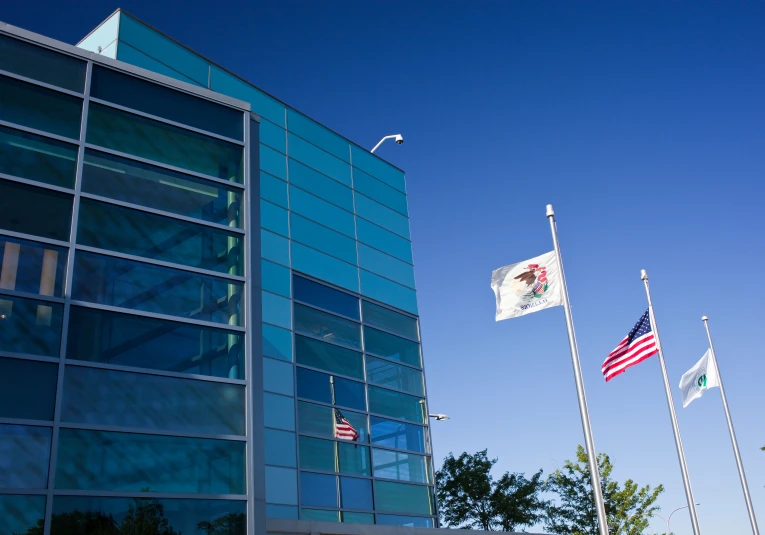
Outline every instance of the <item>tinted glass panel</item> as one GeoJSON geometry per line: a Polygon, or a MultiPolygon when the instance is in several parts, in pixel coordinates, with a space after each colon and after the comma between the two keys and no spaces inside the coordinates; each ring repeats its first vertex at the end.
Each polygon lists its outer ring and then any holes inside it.
{"type": "Polygon", "coordinates": [[[260,143],[267,145],[283,153],[286,153],[286,133],[284,129],[267,120],[263,120],[261,116],[261,120],[259,124],[259,139],[260,143]]]}
{"type": "Polygon", "coordinates": [[[82,191],[202,220],[242,228],[242,190],[158,167],[94,151],[88,150],[85,154],[82,191]]]}
{"type": "Polygon", "coordinates": [[[6,358],[0,358],[0,417],[9,418],[53,420],[58,370],[57,364],[6,358]]]}
{"type": "Polygon", "coordinates": [[[382,182],[359,170],[353,169],[354,189],[367,197],[376,201],[396,211],[405,216],[408,215],[406,195],[382,182]]]}
{"type": "Polygon", "coordinates": [[[359,312],[358,299],[350,295],[309,280],[296,276],[293,279],[293,293],[296,300],[302,301],[333,312],[359,320],[359,312]]]}
{"type": "MultiPolygon", "coordinates": [[[[298,401],[298,428],[301,433],[308,433],[333,438],[333,409],[330,407],[318,405],[302,401],[298,401]]],[[[360,434],[358,442],[364,443],[369,441],[369,435],[367,431],[367,419],[366,415],[356,413],[343,409],[342,414],[360,434]]]]}
{"type": "Polygon", "coordinates": [[[421,452],[426,452],[424,433],[424,428],[421,426],[394,421],[372,416],[370,418],[370,428],[371,442],[376,445],[384,446],[399,449],[421,452]]]}
{"type": "Polygon", "coordinates": [[[297,505],[297,472],[295,469],[265,466],[266,500],[269,503],[297,505]]]}
{"type": "Polygon", "coordinates": [[[257,110],[260,115],[275,123],[280,126],[285,127],[285,109],[284,105],[253,86],[213,65],[209,72],[210,84],[210,89],[253,104],[252,110],[257,110]]]}
{"type": "Polygon", "coordinates": [[[266,391],[292,396],[294,395],[294,389],[293,368],[292,364],[268,358],[263,358],[263,384],[266,391]]]}
{"type": "Polygon", "coordinates": [[[290,266],[290,243],[288,239],[265,230],[261,230],[261,253],[263,258],[273,261],[286,266],[290,266]]]}
{"type": "Polygon", "coordinates": [[[293,186],[290,186],[290,209],[310,219],[344,234],[352,238],[355,238],[355,228],[354,217],[352,213],[319,198],[293,186]]]}
{"type": "Polygon", "coordinates": [[[61,421],[100,425],[206,433],[245,435],[245,409],[244,386],[213,382],[72,366],[66,366],[61,421]]]}
{"type": "Polygon", "coordinates": [[[428,483],[432,483],[432,476],[429,464],[429,458],[422,456],[409,454],[387,450],[373,449],[374,471],[374,476],[380,478],[414,482],[428,483]]]}
{"type": "Polygon", "coordinates": [[[296,136],[291,133],[288,136],[289,151],[291,156],[302,162],[307,164],[324,174],[351,187],[351,170],[350,165],[296,136]]]}
{"type": "Polygon", "coordinates": [[[338,507],[336,476],[304,472],[300,472],[301,505],[325,507],[338,507]]]}
{"type": "Polygon", "coordinates": [[[63,187],[70,188],[74,186],[76,171],[77,147],[66,143],[48,139],[28,133],[0,127],[0,173],[4,173],[27,179],[63,187]]]}
{"type": "Polygon", "coordinates": [[[346,523],[367,524],[374,524],[374,515],[370,513],[362,513],[342,511],[341,514],[342,522],[346,523]]]}
{"type": "Polygon", "coordinates": [[[74,299],[114,306],[192,318],[226,324],[239,325],[243,322],[238,309],[243,284],[203,275],[87,253],[81,251],[76,254],[72,295],[74,299]]]}
{"type": "Polygon", "coordinates": [[[228,107],[172,89],[109,69],[94,65],[91,84],[91,96],[130,108],[234,139],[243,140],[243,113],[228,107]]]}
{"type": "Polygon", "coordinates": [[[419,339],[416,319],[396,312],[367,301],[362,301],[362,306],[364,323],[379,328],[415,341],[419,339]]]}
{"type": "Polygon", "coordinates": [[[300,518],[303,520],[311,520],[329,522],[339,522],[339,511],[335,511],[318,509],[309,509],[301,508],[300,513],[300,518]]]}
{"type": "Polygon", "coordinates": [[[23,184],[0,180],[0,228],[12,231],[40,236],[47,238],[65,241],[69,241],[72,207],[72,196],[67,194],[43,189],[23,184]],[[39,215],[45,213],[45,218],[39,215]]]}
{"type": "Polygon", "coordinates": [[[297,507],[275,505],[267,504],[266,507],[266,514],[267,518],[298,519],[298,512],[297,507]]]}
{"type": "Polygon", "coordinates": [[[267,201],[261,199],[260,204],[260,223],[262,227],[284,236],[289,236],[289,232],[288,211],[267,201]]]}
{"type": "Polygon", "coordinates": [[[345,474],[371,476],[371,471],[370,452],[368,447],[359,445],[355,443],[341,441],[337,443],[338,455],[339,472],[345,474]]]}
{"type": "Polygon", "coordinates": [[[361,293],[370,298],[387,304],[413,314],[417,314],[418,310],[415,290],[374,274],[364,269],[360,269],[359,274],[361,289],[361,293]]]}
{"type": "Polygon", "coordinates": [[[60,429],[59,448],[56,478],[56,487],[60,489],[93,489],[123,491],[145,491],[212,494],[245,494],[245,443],[231,441],[65,429],[60,429]]]}
{"type": "Polygon", "coordinates": [[[393,391],[380,388],[378,387],[368,386],[369,408],[370,412],[419,423],[425,423],[425,414],[424,399],[393,391]]]}
{"type": "Polygon", "coordinates": [[[350,212],[354,210],[352,189],[294,160],[289,159],[289,169],[290,173],[289,178],[290,183],[350,212]]]}
{"type": "Polygon", "coordinates": [[[264,413],[265,417],[264,424],[268,427],[290,431],[295,431],[295,413],[294,398],[270,393],[264,393],[264,413]]]}
{"type": "Polygon", "coordinates": [[[292,362],[292,333],[287,330],[272,326],[267,324],[262,324],[262,348],[264,356],[281,359],[292,362]]]}
{"type": "Polygon", "coordinates": [[[87,137],[87,142],[93,144],[223,179],[241,183],[243,179],[243,147],[234,144],[94,103],[89,105],[87,137]]]}
{"type": "Polygon", "coordinates": [[[292,241],[292,263],[293,269],[343,288],[356,292],[359,290],[359,276],[357,267],[300,244],[292,241]]]}
{"type": "Polygon", "coordinates": [[[360,325],[355,323],[321,311],[295,303],[294,310],[295,331],[329,342],[334,342],[360,349],[361,343],[360,325]]]}
{"type": "Polygon", "coordinates": [[[0,351],[55,357],[59,357],[63,305],[34,300],[8,296],[0,294],[0,351]]]}
{"type": "Polygon", "coordinates": [[[350,161],[350,155],[349,142],[325,127],[294,110],[287,109],[288,126],[289,130],[330,153],[346,161],[350,161]]]}
{"type": "Polygon", "coordinates": [[[263,290],[282,295],[286,297],[290,297],[290,290],[291,274],[289,269],[274,263],[262,259],[261,264],[261,281],[263,290]]]}
{"type": "Polygon", "coordinates": [[[62,296],[64,283],[63,279],[66,266],[67,249],[35,242],[8,237],[0,236],[0,289],[12,290],[47,296],[62,296]]]}
{"type": "Polygon", "coordinates": [[[344,477],[340,477],[341,507],[350,509],[373,510],[372,489],[372,481],[368,479],[363,479],[344,477]]]}
{"type": "Polygon", "coordinates": [[[82,99],[4,76],[0,76],[0,120],[2,120],[73,139],[79,139],[82,108],[82,99]]]}
{"type": "Polygon", "coordinates": [[[299,440],[300,460],[301,468],[307,470],[315,470],[333,472],[337,470],[336,449],[336,442],[328,440],[324,440],[305,436],[300,436],[299,440]]]}
{"type": "Polygon", "coordinates": [[[357,215],[393,232],[406,239],[410,239],[409,222],[408,218],[393,210],[374,201],[363,195],[354,193],[356,211],[357,215]]]}
{"type": "Polygon", "coordinates": [[[290,235],[292,240],[306,245],[312,248],[326,253],[351,264],[357,264],[357,246],[355,240],[294,213],[290,213],[290,235]]]}
{"type": "Polygon", "coordinates": [[[265,291],[261,293],[262,317],[262,321],[287,329],[291,329],[292,311],[291,300],[265,291]]]}
{"type": "Polygon", "coordinates": [[[417,517],[398,515],[389,515],[377,514],[377,524],[384,525],[405,526],[423,528],[434,528],[433,519],[425,517],[417,517]]]}
{"type": "Polygon", "coordinates": [[[53,503],[53,512],[51,526],[51,535],[73,535],[72,526],[76,522],[78,535],[144,534],[173,535],[203,533],[211,535],[246,535],[246,501],[173,499],[139,498],[85,497],[75,496],[55,496],[53,503]]]}
{"type": "Polygon", "coordinates": [[[0,36],[0,69],[77,92],[83,92],[86,66],[85,62],[66,55],[57,53],[49,49],[5,36],[0,36]]]}
{"type": "Polygon", "coordinates": [[[0,516],[3,520],[0,526],[0,535],[9,535],[42,533],[43,521],[45,513],[46,496],[22,495],[0,495],[0,516]]]}
{"type": "Polygon", "coordinates": [[[235,275],[242,275],[243,271],[241,235],[201,225],[86,199],[81,200],[77,240],[79,244],[210,270],[235,275]]]}
{"type": "Polygon", "coordinates": [[[377,179],[382,181],[404,193],[406,193],[404,173],[368,151],[368,150],[352,144],[352,159],[355,166],[365,171],[377,179]]]}
{"type": "Polygon", "coordinates": [[[52,428],[10,425],[0,424],[0,488],[18,488],[41,489],[47,488],[48,470],[51,442],[52,428]]]}
{"type": "Polygon", "coordinates": [[[396,258],[360,243],[358,247],[359,266],[369,271],[380,275],[386,278],[410,288],[415,288],[415,279],[413,266],[396,258]]]}
{"type": "Polygon", "coordinates": [[[272,429],[264,429],[265,457],[266,464],[281,466],[296,467],[296,435],[290,432],[272,429]]]}
{"type": "Polygon", "coordinates": [[[363,219],[357,218],[357,228],[358,240],[386,253],[405,261],[411,264],[413,262],[411,242],[378,226],[363,219]]]}
{"type": "Polygon", "coordinates": [[[367,381],[373,383],[393,388],[414,394],[424,396],[424,389],[422,372],[381,359],[368,356],[366,359],[367,381]]]}
{"type": "Polygon", "coordinates": [[[376,506],[378,511],[407,513],[428,515],[434,513],[433,506],[432,488],[427,486],[417,485],[412,485],[375,480],[374,485],[376,506]]]}
{"type": "Polygon", "coordinates": [[[297,371],[297,396],[326,403],[333,403],[333,392],[334,394],[334,403],[338,405],[362,410],[366,408],[363,383],[349,380],[298,367],[297,371]]]}
{"type": "Polygon", "coordinates": [[[364,326],[365,348],[366,352],[414,366],[421,367],[420,352],[420,344],[364,326]]]}
{"type": "Polygon", "coordinates": [[[206,327],[73,306],[70,312],[70,317],[67,350],[67,359],[80,360],[127,366],[239,379],[244,379],[242,356],[243,334],[229,331],[206,327]]]}
{"type": "Polygon", "coordinates": [[[284,208],[288,208],[288,195],[287,190],[288,186],[286,182],[264,172],[260,172],[260,194],[262,199],[265,199],[284,208]]]}
{"type": "Polygon", "coordinates": [[[364,379],[363,361],[361,353],[330,344],[325,343],[296,334],[295,344],[296,363],[360,379],[364,379]]]}
{"type": "Polygon", "coordinates": [[[285,180],[287,179],[286,169],[287,159],[285,155],[261,144],[259,148],[259,166],[261,170],[285,180]]]}

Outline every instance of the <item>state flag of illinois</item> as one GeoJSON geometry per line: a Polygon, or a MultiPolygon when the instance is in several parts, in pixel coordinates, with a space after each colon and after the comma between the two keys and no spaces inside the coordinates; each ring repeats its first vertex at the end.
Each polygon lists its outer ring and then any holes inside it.
{"type": "Polygon", "coordinates": [[[554,306],[563,305],[563,296],[558,259],[555,251],[547,253],[525,261],[495,269],[492,274],[491,285],[496,297],[496,321],[517,317],[554,306]]]}

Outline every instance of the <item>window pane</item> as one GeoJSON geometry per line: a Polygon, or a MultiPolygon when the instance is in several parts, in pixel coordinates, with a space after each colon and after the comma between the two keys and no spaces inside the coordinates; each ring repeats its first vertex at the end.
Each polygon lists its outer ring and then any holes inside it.
{"type": "Polygon", "coordinates": [[[91,150],[86,150],[84,161],[82,191],[89,193],[220,224],[241,228],[243,215],[242,196],[241,190],[181,173],[91,150]]]}
{"type": "Polygon", "coordinates": [[[307,142],[291,133],[288,133],[288,141],[290,156],[312,167],[318,171],[351,187],[351,169],[349,164],[307,142]]]}
{"type": "Polygon", "coordinates": [[[294,160],[289,159],[289,179],[290,183],[314,195],[350,212],[354,210],[352,189],[294,160]]]}
{"type": "Polygon", "coordinates": [[[355,225],[353,213],[345,210],[293,186],[290,186],[290,209],[314,221],[344,234],[355,239],[355,225]]]}
{"type": "Polygon", "coordinates": [[[410,239],[409,220],[407,217],[378,203],[367,197],[356,192],[354,193],[356,212],[357,215],[390,231],[406,239],[410,239]]]}
{"type": "Polygon", "coordinates": [[[59,357],[63,306],[58,304],[4,295],[0,295],[0,351],[55,357],[59,357]]]}
{"type": "Polygon", "coordinates": [[[47,488],[48,472],[50,453],[52,428],[0,424],[0,488],[17,488],[40,489],[47,488]]]}
{"type": "Polygon", "coordinates": [[[305,306],[295,303],[294,310],[295,331],[329,342],[334,342],[361,349],[361,341],[360,324],[305,306]]]}
{"type": "Polygon", "coordinates": [[[61,421],[98,425],[205,433],[245,435],[245,386],[190,379],[184,379],[66,365],[61,421]]]}
{"type": "Polygon", "coordinates": [[[289,211],[262,199],[260,201],[260,221],[261,227],[286,237],[289,236],[289,229],[288,212],[289,211]]]}
{"type": "Polygon", "coordinates": [[[341,503],[342,508],[350,509],[373,510],[372,489],[372,481],[367,479],[340,477],[341,503]]]}
{"type": "Polygon", "coordinates": [[[270,393],[264,393],[264,425],[268,427],[290,431],[295,431],[295,411],[294,398],[270,393]]]}
{"type": "Polygon", "coordinates": [[[300,518],[303,520],[309,520],[329,522],[339,522],[339,511],[316,509],[307,509],[301,508],[300,513],[300,518]]]}
{"type": "Polygon", "coordinates": [[[76,254],[72,295],[74,299],[126,308],[179,316],[233,325],[242,325],[242,319],[238,309],[243,284],[193,273],[88,253],[80,251],[76,254]]]}
{"type": "Polygon", "coordinates": [[[363,383],[337,377],[298,367],[297,371],[297,396],[326,403],[333,403],[333,392],[334,394],[334,404],[341,406],[362,410],[366,409],[363,383]]]}
{"type": "Polygon", "coordinates": [[[268,358],[263,358],[263,378],[264,390],[286,395],[293,396],[294,392],[293,367],[292,364],[268,358]]]}
{"type": "Polygon", "coordinates": [[[370,452],[368,447],[349,442],[338,442],[337,445],[338,451],[337,451],[339,466],[339,472],[345,474],[371,476],[370,452]]]}
{"type": "Polygon", "coordinates": [[[353,169],[354,189],[368,198],[373,199],[403,215],[408,217],[407,202],[406,195],[403,193],[374,178],[360,170],[353,169]]]}
{"type": "Polygon", "coordinates": [[[269,518],[294,519],[298,519],[298,512],[297,507],[276,505],[266,504],[266,517],[269,518]]]}
{"type": "Polygon", "coordinates": [[[265,291],[261,293],[262,303],[262,321],[287,329],[291,329],[292,311],[291,300],[265,291]]]}
{"type": "Polygon", "coordinates": [[[43,529],[43,525],[45,513],[46,496],[22,495],[0,495],[0,516],[3,520],[3,524],[0,528],[0,535],[31,534],[41,534],[43,529]]]}
{"type": "Polygon", "coordinates": [[[415,288],[415,284],[414,267],[410,264],[393,257],[363,244],[358,243],[359,266],[371,272],[413,289],[415,288]]]}
{"type": "Polygon", "coordinates": [[[387,304],[416,315],[418,311],[417,305],[416,291],[385,278],[379,276],[364,269],[360,269],[359,273],[361,292],[365,296],[387,304]]]}
{"type": "Polygon", "coordinates": [[[79,140],[82,109],[82,99],[4,76],[0,76],[0,120],[2,120],[73,139],[79,140]]]}
{"type": "Polygon", "coordinates": [[[288,129],[317,146],[342,159],[346,162],[350,160],[350,155],[349,142],[322,125],[303,115],[291,109],[287,109],[288,129]]]}
{"type": "Polygon", "coordinates": [[[85,79],[86,63],[73,57],[57,53],[49,49],[5,36],[0,36],[0,69],[56,86],[82,93],[85,79]]]}
{"type": "Polygon", "coordinates": [[[378,511],[407,513],[428,515],[434,513],[432,492],[432,488],[427,486],[406,484],[375,480],[374,486],[376,505],[378,511]]]}
{"type": "Polygon", "coordinates": [[[365,324],[382,329],[409,339],[417,341],[419,339],[416,319],[396,312],[367,301],[362,301],[363,320],[365,324]]]}
{"type": "Polygon", "coordinates": [[[89,107],[87,137],[87,142],[93,144],[215,177],[241,183],[243,179],[243,148],[237,145],[98,104],[92,102],[89,107]]]}
{"type": "MultiPolygon", "coordinates": [[[[329,438],[333,438],[333,409],[329,407],[314,404],[302,401],[298,401],[298,427],[300,432],[321,435],[329,438]]],[[[352,412],[347,410],[343,410],[342,414],[360,434],[360,438],[356,441],[360,443],[365,443],[369,441],[369,434],[367,430],[367,419],[366,415],[352,412]]]]}
{"type": "Polygon", "coordinates": [[[63,279],[66,267],[67,249],[35,242],[8,237],[0,236],[0,289],[11,290],[49,296],[62,296],[64,283],[63,279]]]}
{"type": "Polygon", "coordinates": [[[83,245],[216,271],[233,275],[243,275],[242,235],[200,225],[82,198],[80,209],[77,242],[83,245]]]}
{"type": "Polygon", "coordinates": [[[370,428],[371,442],[375,445],[426,453],[424,433],[424,429],[422,426],[393,421],[373,416],[370,416],[370,428]]]}
{"type": "Polygon", "coordinates": [[[234,139],[243,140],[243,113],[222,105],[103,67],[94,66],[92,74],[91,89],[91,96],[130,108],[234,139]]]}
{"type": "Polygon", "coordinates": [[[297,472],[295,469],[265,466],[266,500],[269,503],[297,505],[297,472]]]}
{"type": "Polygon", "coordinates": [[[258,127],[258,135],[260,143],[267,145],[277,150],[282,153],[286,153],[286,133],[284,129],[261,117],[261,121],[257,123],[258,127]]]}
{"type": "Polygon", "coordinates": [[[288,185],[286,182],[264,172],[260,172],[260,197],[284,208],[288,208],[288,185]]]}
{"type": "Polygon", "coordinates": [[[296,435],[293,433],[279,430],[269,429],[264,429],[265,457],[266,464],[292,467],[296,467],[296,460],[297,456],[296,447],[296,435]]]}
{"type": "Polygon", "coordinates": [[[289,269],[274,263],[262,259],[261,264],[261,277],[262,289],[274,293],[281,295],[290,298],[290,288],[291,274],[289,269]]]}
{"type": "Polygon", "coordinates": [[[357,245],[355,240],[294,213],[290,213],[290,235],[292,240],[300,243],[354,265],[357,264],[357,245]]]}
{"type": "Polygon", "coordinates": [[[313,249],[292,241],[292,265],[293,269],[343,288],[356,292],[359,290],[359,276],[357,267],[313,249]]]}
{"type": "Polygon", "coordinates": [[[39,362],[8,358],[0,358],[0,417],[10,418],[46,420],[53,420],[55,399],[57,384],[58,364],[39,362]]]}
{"type": "Polygon", "coordinates": [[[368,388],[369,404],[369,410],[374,413],[419,423],[425,423],[425,412],[424,399],[370,385],[368,388]]]}
{"type": "Polygon", "coordinates": [[[382,525],[405,526],[423,528],[433,528],[433,519],[428,517],[418,517],[398,515],[391,515],[377,514],[377,524],[382,525]]]}
{"type": "Polygon", "coordinates": [[[392,363],[388,361],[367,356],[366,360],[367,380],[369,382],[411,393],[417,395],[424,396],[424,390],[422,372],[414,369],[392,363]]]}
{"type": "Polygon", "coordinates": [[[68,241],[70,232],[72,208],[72,196],[67,194],[43,189],[23,184],[0,180],[0,228],[16,232],[30,234],[63,241],[68,241]],[[39,215],[45,213],[45,218],[39,215]]]}
{"type": "Polygon", "coordinates": [[[325,507],[338,507],[336,480],[336,476],[304,472],[300,472],[301,505],[325,507]]]}
{"type": "Polygon", "coordinates": [[[287,159],[285,155],[262,144],[259,147],[259,164],[260,170],[264,171],[277,177],[286,180],[287,178],[287,170],[286,172],[287,159]]]}
{"type": "Polygon", "coordinates": [[[292,362],[292,335],[291,331],[272,326],[267,324],[262,324],[262,337],[263,335],[262,345],[263,355],[266,356],[292,362]]]}
{"type": "Polygon", "coordinates": [[[245,494],[245,443],[232,441],[66,429],[60,430],[56,481],[56,487],[61,489],[137,491],[169,492],[215,494],[245,494]]]}
{"type": "Polygon", "coordinates": [[[421,367],[420,352],[420,347],[417,343],[364,326],[365,347],[365,351],[377,355],[396,361],[418,367],[421,367]]]}
{"type": "Polygon", "coordinates": [[[53,513],[51,523],[51,535],[73,535],[72,526],[77,526],[79,535],[102,535],[122,533],[134,535],[138,533],[172,535],[184,533],[207,533],[211,535],[246,535],[246,501],[176,499],[92,497],[70,496],[55,496],[53,503],[53,513]]]}
{"type": "Polygon", "coordinates": [[[331,288],[316,282],[296,276],[293,276],[293,291],[295,299],[354,319],[359,319],[359,313],[358,298],[331,288]]]}
{"type": "Polygon", "coordinates": [[[299,436],[300,464],[301,468],[307,470],[315,470],[331,472],[336,471],[336,454],[335,450],[336,446],[334,441],[320,439],[304,436],[299,436]]]}
{"type": "Polygon", "coordinates": [[[367,524],[374,524],[374,514],[368,513],[362,513],[342,511],[344,512],[341,512],[342,522],[346,523],[367,524]]]}
{"type": "Polygon", "coordinates": [[[406,192],[404,172],[396,168],[382,159],[369,152],[369,151],[356,145],[352,145],[352,159],[355,167],[363,170],[378,179],[397,189],[402,192],[406,192]]]}
{"type": "Polygon", "coordinates": [[[374,469],[374,476],[378,478],[391,479],[395,479],[405,481],[427,483],[432,483],[432,478],[431,471],[429,467],[429,458],[422,456],[409,454],[387,450],[373,449],[374,469]]]}
{"type": "Polygon", "coordinates": [[[72,145],[0,126],[0,172],[26,179],[33,180],[62,187],[73,188],[76,174],[77,146],[72,145]]]}
{"type": "Polygon", "coordinates": [[[288,239],[270,232],[261,229],[261,253],[263,258],[286,266],[290,266],[290,243],[288,239]]]}
{"type": "Polygon", "coordinates": [[[70,309],[70,317],[66,359],[80,360],[110,364],[239,379],[244,379],[242,355],[243,334],[224,330],[74,306],[70,309]]]}
{"type": "Polygon", "coordinates": [[[399,236],[363,219],[357,218],[356,222],[357,228],[358,240],[395,257],[411,264],[413,262],[412,253],[412,246],[410,241],[399,236]]]}
{"type": "Polygon", "coordinates": [[[302,364],[324,370],[360,379],[364,379],[363,361],[361,353],[301,336],[296,334],[295,341],[296,362],[302,364]]]}

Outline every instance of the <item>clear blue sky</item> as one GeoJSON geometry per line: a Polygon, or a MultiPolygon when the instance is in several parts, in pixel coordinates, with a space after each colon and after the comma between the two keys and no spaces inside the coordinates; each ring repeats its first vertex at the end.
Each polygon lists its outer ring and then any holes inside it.
{"type": "MultiPolygon", "coordinates": [[[[647,308],[638,270],[648,269],[672,384],[703,355],[707,345],[700,315],[709,317],[761,528],[765,529],[765,423],[763,342],[765,287],[762,275],[764,225],[760,216],[765,176],[765,4],[758,2],[380,2],[199,2],[127,0],[120,4],[92,0],[62,3],[47,0],[0,5],[0,20],[74,44],[119,5],[360,144],[371,147],[382,135],[403,132],[405,145],[386,144],[378,153],[406,170],[431,410],[450,414],[451,421],[433,424],[435,457],[487,448],[502,470],[549,473],[573,455],[582,435],[561,308],[495,324],[490,271],[552,249],[544,208],[548,202],[556,207],[597,449],[612,456],[616,478],[667,486],[659,502],[665,514],[685,501],[657,359],[652,358],[606,384],[600,373],[601,362],[647,308]]],[[[748,522],[718,392],[713,390],[678,413],[704,534],[747,534],[748,522]]],[[[678,513],[672,521],[676,535],[691,534],[687,513],[678,513]]]]}

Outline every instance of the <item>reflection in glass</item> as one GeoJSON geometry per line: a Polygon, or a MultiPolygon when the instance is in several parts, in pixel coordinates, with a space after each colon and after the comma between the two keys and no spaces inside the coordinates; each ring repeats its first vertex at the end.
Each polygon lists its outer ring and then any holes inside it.
{"type": "Polygon", "coordinates": [[[313,400],[366,411],[366,406],[363,383],[349,380],[298,367],[297,371],[297,396],[313,400]]]}
{"type": "Polygon", "coordinates": [[[300,472],[301,505],[324,507],[338,507],[337,488],[336,476],[304,472],[300,472]]]}
{"type": "Polygon", "coordinates": [[[0,75],[0,120],[55,134],[75,140],[79,139],[82,107],[82,99],[56,91],[0,75]]]}
{"type": "Polygon", "coordinates": [[[47,489],[48,471],[51,443],[52,428],[0,424],[0,488],[11,489],[47,489]]]}
{"type": "Polygon", "coordinates": [[[346,523],[365,524],[374,524],[374,514],[370,513],[363,513],[343,511],[341,514],[342,522],[346,523]]]}
{"type": "Polygon", "coordinates": [[[12,231],[63,241],[69,241],[72,208],[72,196],[61,192],[47,190],[24,184],[0,180],[0,228],[12,231]]]}
{"type": "Polygon", "coordinates": [[[0,357],[0,418],[11,418],[45,420],[53,420],[58,370],[58,364],[0,357]]]}
{"type": "Polygon", "coordinates": [[[0,126],[0,172],[18,177],[41,182],[67,188],[73,188],[76,174],[77,146],[28,133],[0,126]]]}
{"type": "Polygon", "coordinates": [[[67,250],[63,248],[15,238],[0,236],[0,290],[12,290],[46,296],[63,296],[63,281],[66,264],[67,250]]]}
{"type": "Polygon", "coordinates": [[[355,319],[359,320],[359,312],[358,299],[350,295],[301,277],[293,276],[293,295],[295,300],[302,301],[320,308],[355,319]]]}
{"type": "Polygon", "coordinates": [[[339,469],[339,473],[348,474],[370,476],[371,472],[370,455],[369,448],[365,446],[360,446],[355,443],[347,442],[337,442],[337,452],[339,469]]]}
{"type": "Polygon", "coordinates": [[[408,513],[426,515],[434,514],[434,504],[432,491],[432,487],[421,485],[415,485],[378,480],[374,480],[375,503],[378,511],[385,512],[389,512],[408,513]]]}
{"type": "Polygon", "coordinates": [[[142,491],[217,494],[245,494],[245,442],[81,430],[64,428],[60,430],[56,479],[56,488],[64,489],[126,491],[142,491]]]}
{"type": "Polygon", "coordinates": [[[42,533],[45,513],[46,496],[24,495],[6,495],[0,494],[0,517],[2,520],[2,525],[0,525],[0,535],[8,535],[42,533]]]}
{"type": "Polygon", "coordinates": [[[241,325],[243,321],[239,309],[243,284],[194,273],[78,251],[75,257],[74,277],[72,294],[74,299],[119,307],[184,317],[232,325],[241,325]]]}
{"type": "Polygon", "coordinates": [[[341,507],[347,509],[373,510],[372,489],[372,481],[368,479],[364,479],[345,477],[340,477],[340,487],[341,507]]]}
{"type": "Polygon", "coordinates": [[[365,351],[383,357],[421,368],[420,347],[417,343],[364,326],[364,335],[365,351]]]}
{"type": "Polygon", "coordinates": [[[361,353],[302,336],[295,335],[295,347],[296,363],[360,379],[364,378],[363,359],[361,353]]]}
{"type": "Polygon", "coordinates": [[[364,323],[370,325],[415,341],[419,339],[416,319],[366,301],[362,301],[362,307],[364,323]]]}
{"type": "Polygon", "coordinates": [[[335,442],[333,441],[304,436],[299,436],[300,465],[302,469],[309,470],[314,470],[330,472],[334,472],[337,470],[336,449],[335,442]]]}
{"type": "Polygon", "coordinates": [[[399,449],[426,453],[424,430],[422,426],[384,419],[378,417],[370,416],[370,430],[371,442],[376,445],[399,449]]]}
{"type": "Polygon", "coordinates": [[[339,511],[335,510],[311,509],[301,508],[300,515],[301,520],[309,520],[329,522],[339,522],[339,511]]]}
{"type": "Polygon", "coordinates": [[[366,361],[367,378],[368,382],[408,392],[417,395],[424,396],[424,388],[422,372],[417,370],[390,362],[385,360],[367,356],[366,361]]]}
{"type": "Polygon", "coordinates": [[[294,311],[295,331],[299,332],[324,341],[337,343],[361,349],[361,336],[359,324],[338,317],[306,306],[294,303],[294,311]]]}
{"type": "Polygon", "coordinates": [[[429,458],[422,456],[387,450],[377,449],[373,449],[374,476],[380,478],[423,483],[432,483],[432,476],[429,464],[429,458]]]}
{"type": "Polygon", "coordinates": [[[83,92],[85,77],[86,63],[71,56],[58,53],[44,47],[2,35],[0,39],[0,69],[76,92],[83,92]]]}
{"type": "Polygon", "coordinates": [[[398,515],[377,514],[377,524],[382,525],[402,526],[424,528],[433,528],[433,519],[428,517],[421,517],[398,515]]]}
{"type": "Polygon", "coordinates": [[[424,400],[425,399],[369,385],[368,388],[369,408],[370,412],[376,413],[385,416],[402,419],[418,423],[425,423],[425,413],[424,400]]]}
{"type": "Polygon", "coordinates": [[[54,303],[16,297],[0,294],[0,351],[55,357],[59,357],[63,305],[54,303]]]}
{"type": "MultiPolygon", "coordinates": [[[[298,401],[298,427],[300,432],[318,435],[332,438],[334,429],[333,424],[334,419],[333,414],[333,408],[302,401],[298,401]]],[[[369,434],[367,430],[367,419],[366,415],[353,412],[344,409],[342,412],[343,416],[347,419],[360,435],[359,439],[355,442],[365,443],[369,441],[369,434]]]]}

